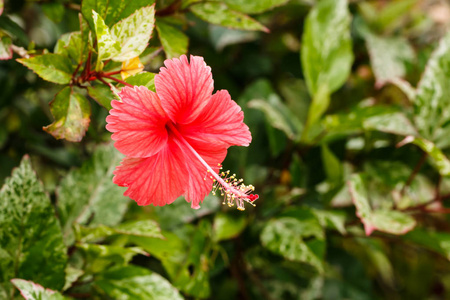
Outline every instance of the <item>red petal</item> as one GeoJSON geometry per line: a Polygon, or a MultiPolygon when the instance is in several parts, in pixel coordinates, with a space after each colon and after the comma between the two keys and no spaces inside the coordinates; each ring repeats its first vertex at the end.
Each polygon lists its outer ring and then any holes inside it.
{"type": "MultiPolygon", "coordinates": [[[[199,208],[199,205],[212,189],[213,179],[211,179],[206,167],[192,152],[188,150],[184,152],[186,163],[189,167],[188,171],[189,175],[189,182],[185,195],[187,201],[191,203],[191,208],[199,208]]],[[[210,143],[205,143],[200,141],[196,141],[186,138],[186,140],[204,160],[216,173],[219,172],[218,164],[223,162],[226,156],[227,152],[226,148],[221,148],[211,147],[210,143]]]]}
{"type": "Polygon", "coordinates": [[[194,56],[190,56],[190,64],[186,56],[182,55],[180,59],[166,60],[165,63],[166,68],[162,67],[159,74],[155,76],[155,85],[157,93],[161,101],[162,106],[171,120],[175,123],[182,124],[189,123],[198,116],[211,97],[213,90],[213,82],[211,72],[211,68],[206,65],[202,57],[194,56]]]}
{"type": "Polygon", "coordinates": [[[114,172],[115,176],[113,179],[114,183],[128,188],[124,195],[136,201],[138,205],[147,205],[152,204],[156,206],[161,206],[171,203],[185,191],[188,180],[188,175],[186,171],[186,165],[182,149],[169,137],[167,144],[158,153],[153,156],[145,158],[127,158],[123,159],[120,166],[118,166],[114,172]]]}
{"type": "Polygon", "coordinates": [[[106,120],[109,124],[105,127],[111,132],[113,132],[112,139],[116,141],[115,146],[119,151],[128,156],[133,157],[148,157],[153,155],[166,145],[168,136],[165,126],[168,120],[168,118],[161,106],[160,101],[156,93],[150,91],[144,86],[131,88],[129,87],[124,87],[119,95],[123,102],[113,100],[112,103],[113,108],[106,120]]]}
{"type": "Polygon", "coordinates": [[[221,90],[214,94],[211,99],[203,109],[198,117],[190,124],[179,126],[182,135],[194,140],[199,140],[210,143],[211,147],[228,147],[233,145],[248,146],[252,138],[248,127],[243,121],[244,115],[239,105],[234,102],[226,90],[221,90]]]}

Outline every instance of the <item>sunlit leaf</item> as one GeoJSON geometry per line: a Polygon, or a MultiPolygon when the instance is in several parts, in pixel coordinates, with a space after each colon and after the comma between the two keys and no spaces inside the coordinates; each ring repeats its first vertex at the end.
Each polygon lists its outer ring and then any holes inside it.
{"type": "Polygon", "coordinates": [[[11,177],[7,179],[0,192],[0,235],[0,286],[9,285],[9,280],[16,278],[30,280],[52,289],[61,289],[64,284],[64,271],[67,259],[66,252],[61,233],[52,205],[41,184],[36,177],[28,157],[24,157],[19,167],[13,170],[11,177]]]}
{"type": "Polygon", "coordinates": [[[143,7],[151,5],[156,1],[152,0],[134,0],[130,1],[126,0],[82,0],[81,11],[84,17],[88,22],[92,30],[94,30],[94,23],[92,19],[92,10],[96,11],[106,22],[106,26],[111,26],[120,20],[125,18],[129,16],[137,10],[143,7]]]}
{"type": "Polygon", "coordinates": [[[62,35],[56,44],[54,52],[61,55],[71,58],[74,62],[78,63],[82,63],[86,59],[87,53],[87,42],[83,40],[82,33],[79,31],[73,32],[62,35]]]}
{"type": "MultiPolygon", "coordinates": [[[[115,24],[111,29],[111,35],[113,39],[119,43],[120,47],[119,53],[111,57],[114,61],[126,61],[138,56],[144,51],[152,34],[155,21],[154,15],[155,15],[154,5],[151,6],[143,7],[137,10],[131,15],[115,24]]],[[[100,48],[100,41],[99,46],[100,48]]]]}
{"type": "Polygon", "coordinates": [[[212,24],[218,25],[231,28],[247,30],[263,31],[268,32],[267,28],[255,20],[248,16],[240,12],[229,9],[225,3],[215,2],[207,2],[195,4],[189,7],[192,12],[201,19],[212,24]]]}
{"type": "Polygon", "coordinates": [[[61,84],[67,84],[71,81],[74,70],[71,63],[70,59],[64,56],[56,54],[49,53],[47,54],[39,55],[29,58],[25,58],[17,59],[17,61],[21,63],[33,71],[45,80],[56,83],[61,84]]]}
{"type": "Polygon", "coordinates": [[[309,13],[305,23],[305,29],[302,40],[301,57],[302,65],[309,91],[313,95],[317,94],[321,86],[326,86],[329,92],[332,93],[342,86],[347,79],[353,61],[352,44],[350,33],[350,23],[351,19],[346,0],[323,0],[318,2],[309,13]]]}
{"type": "Polygon", "coordinates": [[[88,100],[74,88],[67,86],[56,95],[54,99],[50,104],[50,109],[54,119],[53,123],[43,128],[43,129],[51,134],[58,139],[65,139],[74,142],[80,142],[89,126],[91,109],[88,100]]]}
{"type": "Polygon", "coordinates": [[[120,42],[115,39],[112,35],[109,28],[105,23],[101,16],[96,12],[92,10],[93,19],[95,27],[95,31],[97,39],[97,46],[98,50],[97,65],[98,67],[100,62],[106,60],[110,59],[119,55],[121,51],[121,46],[120,42]]]}

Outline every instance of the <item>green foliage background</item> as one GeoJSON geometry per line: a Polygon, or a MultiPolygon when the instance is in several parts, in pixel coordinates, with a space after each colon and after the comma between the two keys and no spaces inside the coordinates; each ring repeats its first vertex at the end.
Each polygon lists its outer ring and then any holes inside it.
{"type": "Polygon", "coordinates": [[[44,0],[0,1],[0,167],[0,299],[326,299],[450,299],[450,207],[450,151],[450,6],[445,0],[402,0],[386,1],[340,0],[229,0],[213,1],[191,0],[44,0]],[[209,195],[199,210],[193,210],[182,198],[165,207],[140,207],[123,195],[124,189],[112,184],[112,172],[123,156],[114,149],[105,122],[111,100],[124,83],[120,75],[122,63],[138,55],[146,70],[125,79],[128,84],[143,85],[154,91],[153,79],[165,59],[187,53],[203,56],[212,70],[216,90],[226,89],[243,109],[254,140],[248,148],[232,147],[223,165],[254,185],[261,198],[243,212],[221,205],[222,199],[209,195]]]}

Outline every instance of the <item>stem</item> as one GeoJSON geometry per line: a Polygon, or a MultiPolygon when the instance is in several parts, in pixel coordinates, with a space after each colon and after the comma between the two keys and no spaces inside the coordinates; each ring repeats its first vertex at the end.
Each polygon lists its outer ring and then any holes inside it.
{"type": "Polygon", "coordinates": [[[166,16],[174,14],[178,9],[182,1],[178,0],[176,1],[175,1],[171,4],[165,8],[157,11],[156,10],[155,15],[160,17],[162,16],[166,16]]]}
{"type": "Polygon", "coordinates": [[[100,75],[96,78],[104,77],[110,79],[127,86],[132,87],[134,86],[124,81],[108,75],[104,73],[102,73],[97,75],[100,75]]]}
{"type": "Polygon", "coordinates": [[[103,75],[108,75],[109,76],[118,74],[122,72],[122,70],[118,70],[118,71],[109,72],[107,73],[103,73],[103,75]]]}
{"type": "Polygon", "coordinates": [[[403,196],[405,192],[407,187],[411,184],[412,181],[420,170],[426,159],[428,155],[428,153],[424,152],[421,157],[419,161],[416,165],[414,169],[409,177],[406,182],[401,191],[401,193],[403,196]]]}

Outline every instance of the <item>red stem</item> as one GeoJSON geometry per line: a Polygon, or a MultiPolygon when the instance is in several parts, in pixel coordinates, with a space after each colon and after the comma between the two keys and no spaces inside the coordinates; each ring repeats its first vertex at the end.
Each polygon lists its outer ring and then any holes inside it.
{"type": "Polygon", "coordinates": [[[108,75],[109,76],[118,74],[123,71],[121,70],[117,71],[116,71],[105,73],[102,74],[104,75],[108,75]]]}
{"type": "Polygon", "coordinates": [[[103,77],[113,80],[117,82],[125,85],[131,87],[132,87],[134,86],[124,81],[108,75],[103,73],[104,74],[97,74],[101,76],[98,77],[103,77]]]}

